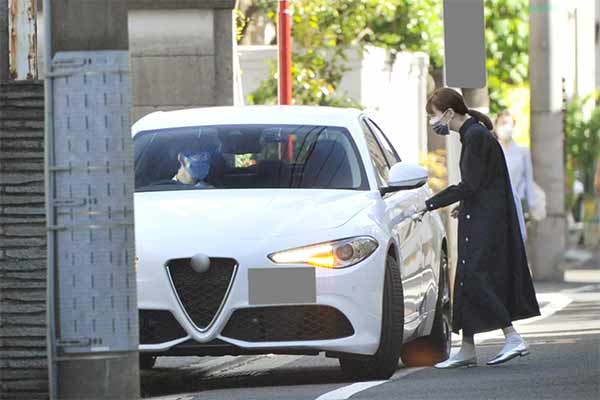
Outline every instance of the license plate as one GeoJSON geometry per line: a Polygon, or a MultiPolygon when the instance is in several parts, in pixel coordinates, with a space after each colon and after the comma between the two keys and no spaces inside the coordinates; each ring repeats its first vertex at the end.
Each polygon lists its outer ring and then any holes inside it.
{"type": "Polygon", "coordinates": [[[316,289],[315,268],[257,268],[248,270],[249,298],[250,305],[296,304],[299,303],[316,303],[316,289]]]}

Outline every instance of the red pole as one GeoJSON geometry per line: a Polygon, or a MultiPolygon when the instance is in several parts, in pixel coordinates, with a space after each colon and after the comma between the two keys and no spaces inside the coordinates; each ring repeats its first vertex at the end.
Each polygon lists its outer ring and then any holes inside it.
{"type": "Polygon", "coordinates": [[[288,105],[292,103],[292,78],[291,74],[292,56],[291,51],[292,47],[291,40],[291,19],[288,0],[279,0],[278,21],[278,47],[279,69],[279,104],[284,105],[288,105]]]}

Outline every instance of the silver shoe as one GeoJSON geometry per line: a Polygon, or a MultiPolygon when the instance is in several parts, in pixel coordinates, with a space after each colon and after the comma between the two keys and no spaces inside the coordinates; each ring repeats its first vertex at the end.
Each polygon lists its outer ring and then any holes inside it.
{"type": "Polygon", "coordinates": [[[456,359],[450,358],[447,360],[434,365],[434,368],[441,369],[445,369],[465,367],[469,368],[477,366],[477,357],[473,357],[468,359],[456,359]]]}
{"type": "Polygon", "coordinates": [[[529,348],[526,342],[524,341],[514,348],[508,351],[499,353],[496,357],[491,360],[487,362],[487,365],[498,365],[509,361],[517,357],[522,357],[526,356],[530,354],[529,348]]]}

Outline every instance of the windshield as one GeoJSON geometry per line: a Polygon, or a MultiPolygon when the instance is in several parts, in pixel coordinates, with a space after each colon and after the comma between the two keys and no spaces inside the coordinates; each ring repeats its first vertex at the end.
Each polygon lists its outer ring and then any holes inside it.
{"type": "Polygon", "coordinates": [[[135,186],[137,192],[179,190],[259,188],[304,188],[355,189],[366,190],[368,186],[361,160],[353,140],[347,129],[339,127],[292,125],[220,125],[166,129],[139,132],[134,138],[135,158],[135,186]]]}

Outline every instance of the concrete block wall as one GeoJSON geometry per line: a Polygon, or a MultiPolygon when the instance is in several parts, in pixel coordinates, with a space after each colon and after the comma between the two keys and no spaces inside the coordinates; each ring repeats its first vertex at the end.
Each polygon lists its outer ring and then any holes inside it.
{"type": "Polygon", "coordinates": [[[44,120],[44,105],[43,84],[39,81],[6,82],[0,82],[0,399],[45,399],[48,395],[48,378],[46,352],[46,229],[45,221],[43,128],[44,120]]]}
{"type": "Polygon", "coordinates": [[[234,47],[232,9],[207,9],[186,9],[142,10],[134,9],[129,11],[129,37],[132,72],[132,122],[153,111],[206,106],[233,105],[233,57],[234,47]]]}

